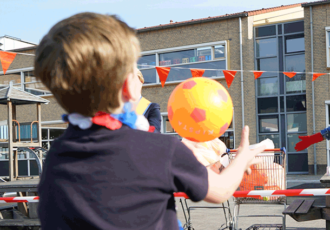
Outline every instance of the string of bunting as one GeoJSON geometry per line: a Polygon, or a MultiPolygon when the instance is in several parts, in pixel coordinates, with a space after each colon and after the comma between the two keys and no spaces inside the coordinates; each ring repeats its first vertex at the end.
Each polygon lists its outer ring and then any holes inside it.
{"type": "Polygon", "coordinates": [[[313,76],[312,81],[314,81],[320,76],[325,75],[329,75],[329,73],[325,73],[305,72],[291,72],[271,71],[267,71],[245,70],[235,70],[213,69],[195,69],[179,67],[160,67],[156,66],[155,68],[156,68],[162,87],[164,87],[166,81],[171,69],[173,68],[180,69],[188,69],[191,71],[192,77],[202,77],[204,74],[206,70],[217,71],[223,71],[223,73],[228,87],[229,89],[234,79],[237,72],[251,72],[254,74],[254,78],[255,80],[259,78],[262,74],[266,72],[269,73],[282,73],[287,76],[287,77],[292,78],[298,74],[310,74],[313,76]]]}
{"type": "Polygon", "coordinates": [[[5,51],[0,51],[0,60],[4,75],[14,60],[17,54],[21,55],[34,56],[35,56],[34,54],[18,53],[11,52],[5,51]]]}

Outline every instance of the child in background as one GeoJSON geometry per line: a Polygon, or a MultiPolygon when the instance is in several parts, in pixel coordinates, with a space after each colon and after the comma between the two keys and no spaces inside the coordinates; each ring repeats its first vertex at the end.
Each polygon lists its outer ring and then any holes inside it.
{"type": "Polygon", "coordinates": [[[40,199],[38,211],[42,229],[97,229],[172,230],[179,229],[174,202],[173,192],[185,192],[193,202],[203,200],[214,203],[221,203],[230,198],[239,185],[245,171],[254,161],[254,156],[264,149],[260,148],[252,151],[248,149],[249,127],[243,129],[240,150],[237,157],[221,174],[217,174],[200,163],[195,156],[198,151],[194,146],[182,144],[177,138],[153,133],[141,130],[136,113],[131,110],[131,101],[136,101],[140,95],[136,92],[135,87],[139,80],[136,71],[136,64],[140,51],[139,43],[133,30],[114,16],[102,15],[94,13],[81,13],[60,21],[44,36],[37,49],[35,59],[35,74],[50,90],[58,102],[68,113],[64,119],[70,123],[65,133],[53,142],[46,158],[38,189],[40,199]]]}
{"type": "Polygon", "coordinates": [[[139,70],[137,70],[137,75],[140,81],[140,83],[136,85],[136,89],[137,89],[140,96],[139,100],[136,103],[136,110],[137,114],[140,114],[144,116],[148,121],[151,126],[155,127],[155,131],[153,132],[157,132],[160,133],[161,129],[161,120],[160,105],[156,103],[152,103],[142,96],[142,86],[144,82],[144,78],[142,72],[139,70]]]}

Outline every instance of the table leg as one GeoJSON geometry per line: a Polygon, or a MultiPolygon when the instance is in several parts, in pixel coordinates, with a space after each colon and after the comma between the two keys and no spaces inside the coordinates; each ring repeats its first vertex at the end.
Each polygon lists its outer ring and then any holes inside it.
{"type": "MultiPolygon", "coordinates": [[[[18,212],[19,210],[23,215],[28,216],[28,212],[27,205],[26,203],[17,203],[18,212]]],[[[26,196],[26,193],[24,192],[18,192],[18,195],[21,197],[26,196]]]]}

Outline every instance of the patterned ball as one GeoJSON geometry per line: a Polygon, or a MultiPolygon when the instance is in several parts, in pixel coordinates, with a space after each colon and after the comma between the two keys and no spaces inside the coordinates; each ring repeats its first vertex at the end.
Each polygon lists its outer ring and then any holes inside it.
{"type": "Polygon", "coordinates": [[[173,128],[180,136],[192,141],[199,142],[209,141],[221,136],[228,128],[232,121],[233,113],[233,105],[232,100],[227,90],[217,81],[203,77],[192,78],[185,81],[178,85],[173,91],[170,96],[167,107],[169,120],[173,128]]]}

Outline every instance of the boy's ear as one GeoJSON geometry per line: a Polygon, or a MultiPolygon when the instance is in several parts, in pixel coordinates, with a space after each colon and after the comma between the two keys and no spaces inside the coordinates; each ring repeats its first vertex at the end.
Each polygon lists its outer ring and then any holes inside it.
{"type": "Polygon", "coordinates": [[[135,74],[133,73],[129,73],[123,85],[122,93],[125,101],[130,101],[130,100],[134,101],[137,100],[139,95],[136,92],[136,79],[138,79],[138,77],[133,75],[135,74]]]}
{"type": "Polygon", "coordinates": [[[125,100],[125,101],[129,101],[131,97],[131,95],[128,85],[129,85],[128,80],[128,78],[125,79],[127,80],[125,80],[123,85],[122,94],[125,100]]]}

